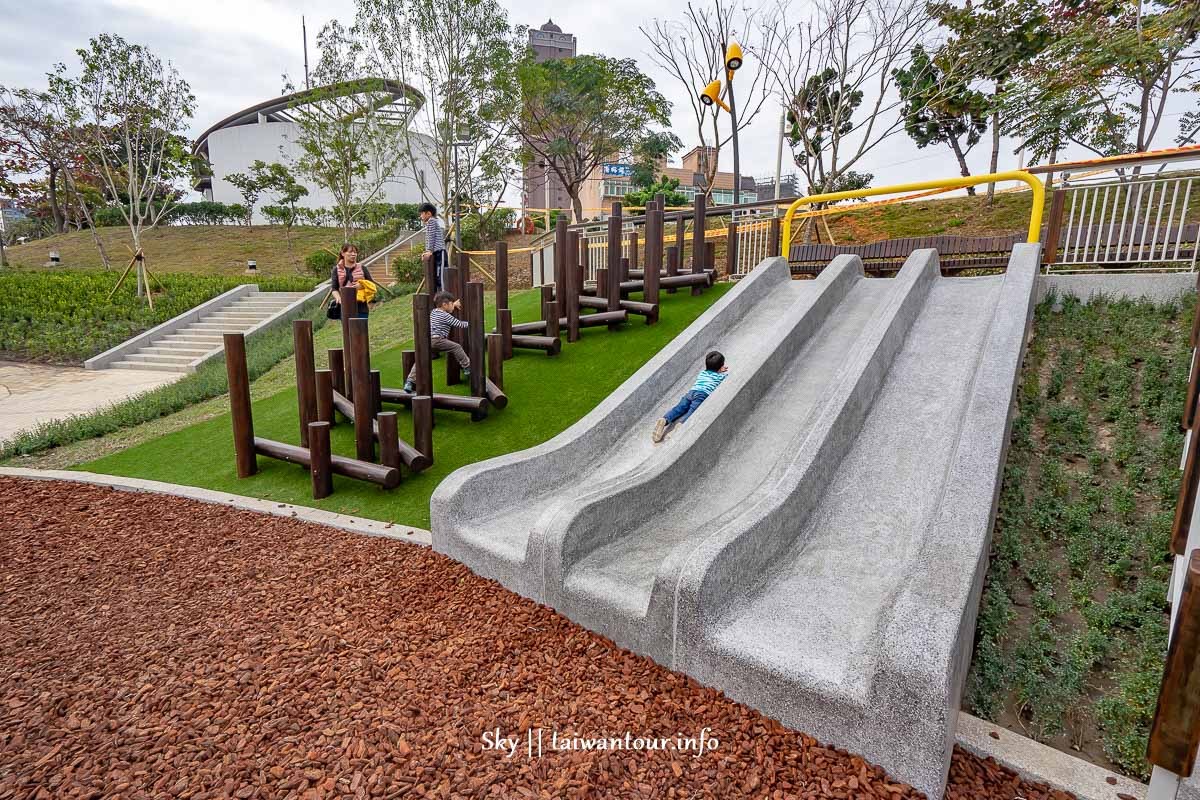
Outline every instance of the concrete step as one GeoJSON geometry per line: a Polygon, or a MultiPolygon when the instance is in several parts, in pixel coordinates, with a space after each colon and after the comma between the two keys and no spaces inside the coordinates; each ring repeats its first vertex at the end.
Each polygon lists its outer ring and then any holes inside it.
{"type": "Polygon", "coordinates": [[[185,373],[190,371],[186,366],[162,363],[125,361],[119,361],[110,365],[110,368],[136,370],[145,370],[162,372],[185,373]]]}
{"type": "Polygon", "coordinates": [[[268,318],[272,315],[226,312],[202,316],[199,321],[200,323],[227,322],[248,323],[255,324],[268,318]]]}
{"type": "Polygon", "coordinates": [[[250,323],[220,323],[222,322],[210,323],[201,322],[192,324],[181,330],[189,332],[213,332],[217,333],[226,332],[243,332],[254,326],[258,322],[250,323]]]}
{"type": "Polygon", "coordinates": [[[128,355],[126,360],[130,361],[169,364],[187,364],[194,360],[194,357],[189,355],[178,355],[146,353],[144,349],[128,355]]]}
{"type": "Polygon", "coordinates": [[[202,348],[207,350],[218,349],[222,343],[222,336],[197,335],[195,336],[175,336],[165,337],[151,342],[150,346],[179,346],[191,348],[202,348]]]}
{"type": "Polygon", "coordinates": [[[216,350],[222,349],[218,346],[212,347],[160,342],[155,342],[150,346],[141,348],[137,353],[151,355],[185,356],[194,359],[216,350]]]}
{"type": "Polygon", "coordinates": [[[290,301],[294,301],[307,296],[308,292],[259,292],[244,296],[241,300],[243,301],[249,299],[253,300],[264,299],[275,300],[286,299],[290,301]]]}

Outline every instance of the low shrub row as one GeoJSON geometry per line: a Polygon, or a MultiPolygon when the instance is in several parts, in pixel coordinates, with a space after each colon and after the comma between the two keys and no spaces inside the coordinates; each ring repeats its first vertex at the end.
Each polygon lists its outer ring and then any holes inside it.
{"type": "MultiPolygon", "coordinates": [[[[117,279],[114,274],[72,270],[6,272],[0,275],[0,351],[18,358],[63,363],[79,363],[248,280],[232,276],[206,276],[178,273],[160,274],[161,285],[154,283],[154,308],[150,309],[144,300],[136,297],[136,282],[130,276],[113,297],[109,298],[117,279]]],[[[274,277],[261,276],[253,280],[263,291],[307,291],[317,283],[313,278],[296,276],[274,277]]]]}

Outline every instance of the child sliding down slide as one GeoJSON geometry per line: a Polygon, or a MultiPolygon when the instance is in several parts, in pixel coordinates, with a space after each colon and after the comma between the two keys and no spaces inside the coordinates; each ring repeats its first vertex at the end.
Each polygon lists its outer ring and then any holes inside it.
{"type": "Polygon", "coordinates": [[[657,421],[651,439],[656,443],[661,442],[666,434],[668,426],[676,422],[685,422],[691,415],[728,375],[728,371],[723,354],[717,351],[712,351],[705,357],[705,368],[700,371],[692,387],[666,415],[657,421]]]}

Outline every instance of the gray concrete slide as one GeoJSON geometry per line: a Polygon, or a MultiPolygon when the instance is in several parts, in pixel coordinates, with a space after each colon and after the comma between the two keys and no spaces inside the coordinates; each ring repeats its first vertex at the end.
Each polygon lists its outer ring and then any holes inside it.
{"type": "Polygon", "coordinates": [[[708,683],[793,727],[864,755],[935,798],[942,794],[973,631],[1018,369],[1031,315],[1039,247],[1016,247],[1005,276],[941,278],[935,251],[916,251],[893,279],[867,279],[856,256],[838,257],[815,281],[791,281],[783,259],[768,259],[580,422],[539,447],[462,468],[442,482],[431,501],[434,548],[638,652],[708,683]],[[659,446],[649,442],[653,422],[688,388],[708,349],[725,352],[731,377],[659,446]]]}

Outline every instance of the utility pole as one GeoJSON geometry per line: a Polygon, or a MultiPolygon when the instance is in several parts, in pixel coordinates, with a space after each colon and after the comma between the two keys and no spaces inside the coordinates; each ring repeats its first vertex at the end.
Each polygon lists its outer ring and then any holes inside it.
{"type": "Polygon", "coordinates": [[[302,14],[302,29],[303,43],[304,63],[306,90],[311,89],[311,85],[309,73],[307,46],[307,39],[305,18],[302,14]]]}
{"type": "Polygon", "coordinates": [[[781,193],[781,176],[784,139],[787,113],[785,108],[781,113],[780,124],[777,148],[777,162],[776,169],[774,199],[780,199],[781,193]]]}

